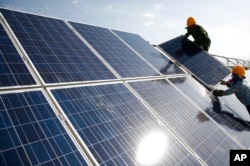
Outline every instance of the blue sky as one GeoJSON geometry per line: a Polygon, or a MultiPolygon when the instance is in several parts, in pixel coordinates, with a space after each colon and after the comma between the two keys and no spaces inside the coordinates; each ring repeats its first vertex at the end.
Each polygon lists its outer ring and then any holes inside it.
{"type": "Polygon", "coordinates": [[[217,54],[222,56],[238,58],[246,60],[250,60],[250,9],[249,11],[250,1],[246,0],[237,1],[233,0],[204,1],[198,0],[184,0],[180,1],[168,0],[0,0],[0,7],[18,10],[36,14],[89,24],[138,34],[146,40],[153,44],[159,44],[178,36],[186,33],[185,27],[187,17],[192,16],[196,19],[197,23],[203,26],[208,32],[212,42],[209,52],[213,54],[217,54]]]}

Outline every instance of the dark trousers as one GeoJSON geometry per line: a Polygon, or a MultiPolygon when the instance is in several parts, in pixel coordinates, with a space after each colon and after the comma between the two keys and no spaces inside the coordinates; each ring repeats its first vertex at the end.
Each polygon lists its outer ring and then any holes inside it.
{"type": "Polygon", "coordinates": [[[250,116],[250,105],[246,105],[247,110],[248,110],[250,116]]]}

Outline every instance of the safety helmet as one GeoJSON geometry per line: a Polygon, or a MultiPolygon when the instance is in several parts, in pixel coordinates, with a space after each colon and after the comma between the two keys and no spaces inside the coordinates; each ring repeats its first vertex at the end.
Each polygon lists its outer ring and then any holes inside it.
{"type": "Polygon", "coordinates": [[[236,74],[242,77],[245,77],[245,68],[243,66],[237,65],[233,68],[232,73],[235,74],[236,74]]]}
{"type": "Polygon", "coordinates": [[[187,20],[187,25],[188,27],[196,23],[195,19],[192,17],[188,17],[187,20]]]}

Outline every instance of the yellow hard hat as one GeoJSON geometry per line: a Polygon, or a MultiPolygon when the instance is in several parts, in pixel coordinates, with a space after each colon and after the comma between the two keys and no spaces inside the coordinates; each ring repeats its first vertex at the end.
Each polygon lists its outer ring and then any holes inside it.
{"type": "Polygon", "coordinates": [[[235,74],[236,74],[242,77],[245,77],[245,68],[243,66],[237,65],[233,68],[232,73],[235,74]]]}
{"type": "Polygon", "coordinates": [[[190,26],[196,23],[195,19],[192,17],[188,17],[187,20],[187,26],[190,26]]]}

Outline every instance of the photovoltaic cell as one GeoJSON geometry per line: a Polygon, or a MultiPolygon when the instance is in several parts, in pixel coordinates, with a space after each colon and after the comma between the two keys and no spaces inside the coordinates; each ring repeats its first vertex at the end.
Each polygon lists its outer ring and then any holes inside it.
{"type": "Polygon", "coordinates": [[[73,32],[62,20],[54,19],[23,13],[0,9],[0,10],[22,45],[26,52],[38,71],[45,83],[52,83],[71,82],[80,81],[99,80],[114,79],[115,77],[108,69],[73,32]]]}
{"type": "Polygon", "coordinates": [[[62,125],[41,91],[29,91],[31,92],[0,94],[0,166],[20,165],[24,166],[39,165],[87,165],[87,164],[62,125]]]}
{"type": "MultiPolygon", "coordinates": [[[[164,156],[156,165],[180,165],[185,164],[196,165],[200,165],[196,159],[185,149],[181,143],[176,140],[171,133],[161,126],[159,122],[123,84],[112,84],[108,85],[90,86],[50,90],[67,116],[100,165],[138,165],[138,161],[136,159],[138,146],[141,140],[146,136],[156,132],[164,132],[168,138],[168,147],[164,156]]],[[[158,144],[153,141],[146,145],[150,147],[158,144]]],[[[143,147],[148,151],[150,152],[150,149],[143,147]]],[[[159,146],[164,146],[163,143],[159,146]]],[[[157,153],[157,151],[153,152],[151,153],[157,153]]]]}
{"type": "MultiPolygon", "coordinates": [[[[96,51],[123,77],[136,77],[133,82],[127,82],[131,87],[129,88],[117,78],[112,73],[83,42],[62,20],[38,16],[4,9],[0,8],[1,12],[31,61],[25,65],[34,65],[44,82],[55,84],[51,88],[47,83],[43,87],[50,90],[29,90],[29,87],[20,87],[21,91],[5,89],[5,86],[31,85],[36,84],[11,41],[4,28],[8,27],[3,19],[0,26],[0,89],[0,165],[87,165],[85,156],[93,156],[100,165],[145,165],[138,161],[138,148],[146,137],[162,133],[166,136],[163,140],[151,140],[144,148],[144,152],[151,152],[148,159],[159,151],[149,148],[158,146],[163,147],[163,141],[167,142],[167,148],[160,160],[152,165],[207,165],[229,165],[229,150],[235,149],[249,148],[249,128],[237,118],[228,113],[231,108],[238,110],[244,106],[239,107],[231,95],[229,99],[219,98],[224,102],[213,103],[205,91],[205,87],[190,76],[168,79],[172,84],[165,80],[143,80],[139,77],[146,77],[160,74],[148,65],[149,63],[164,74],[179,74],[184,73],[167,58],[156,50],[138,35],[68,21],[96,51]],[[78,150],[73,141],[73,137],[85,144],[91,154],[84,155],[78,150]],[[56,115],[54,111],[53,103],[58,104],[67,117],[63,120],[56,115]],[[77,81],[88,81],[87,84],[71,87],[62,87],[61,83],[70,82],[75,85],[77,81]],[[80,137],[70,133],[61,122],[76,130],[80,137]],[[105,85],[93,84],[96,80],[100,81],[110,80],[105,85]],[[50,96],[54,101],[49,103],[44,95],[50,96]],[[141,96],[145,102],[138,99],[137,95],[141,96]],[[132,86],[135,91],[130,91],[132,86]],[[185,93],[189,98],[184,97],[185,93]],[[138,52],[142,57],[138,56],[138,52]]],[[[214,85],[229,74],[227,68],[215,59],[188,40],[184,43],[180,43],[182,36],[160,45],[161,48],[185,67],[205,85],[214,85]]]]}
{"type": "Polygon", "coordinates": [[[156,68],[162,73],[165,74],[180,74],[184,73],[181,69],[174,64],[164,55],[156,50],[155,48],[142,38],[139,35],[125,32],[114,30],[112,30],[135,50],[141,55],[156,68]]]}
{"type": "Polygon", "coordinates": [[[191,77],[187,78],[171,78],[170,81],[192,99],[195,100],[199,99],[198,105],[203,109],[206,114],[201,113],[196,117],[199,118],[200,122],[204,122],[204,123],[209,120],[207,116],[209,116],[219,124],[244,146],[247,150],[250,144],[250,124],[249,122],[245,121],[233,114],[229,107],[227,107],[225,102],[232,103],[235,107],[234,111],[235,109],[238,112],[242,111],[248,114],[247,110],[244,107],[240,102],[236,103],[237,99],[229,97],[224,98],[223,97],[224,101],[220,98],[217,99],[217,101],[211,101],[211,99],[207,93],[206,95],[205,89],[203,86],[198,83],[191,77]]]}
{"type": "Polygon", "coordinates": [[[157,81],[134,82],[130,84],[151,106],[164,121],[198,154],[209,165],[229,165],[229,154],[230,149],[235,149],[240,148],[240,145],[236,144],[227,134],[212,121],[208,121],[205,123],[201,123],[197,117],[201,111],[197,108],[190,102],[184,97],[183,97],[179,91],[172,87],[173,86],[164,80],[157,81]]]}
{"type": "Polygon", "coordinates": [[[86,25],[78,23],[70,22],[70,23],[87,41],[94,48],[121,76],[126,78],[131,77],[142,77],[156,75],[157,73],[137,55],[128,47],[118,39],[115,35],[111,33],[109,29],[97,27],[89,25],[86,25]]]}
{"type": "Polygon", "coordinates": [[[158,46],[162,49],[175,59],[178,62],[191,72],[192,72],[194,76],[200,80],[203,84],[208,85],[215,85],[230,74],[230,70],[218,60],[213,57],[194,44],[183,36],[180,36],[161,44],[158,46]]]}
{"type": "Polygon", "coordinates": [[[13,86],[31,85],[36,84],[36,83],[32,76],[28,70],[21,57],[18,53],[7,34],[4,29],[1,23],[0,25],[0,87],[13,86]]]}

